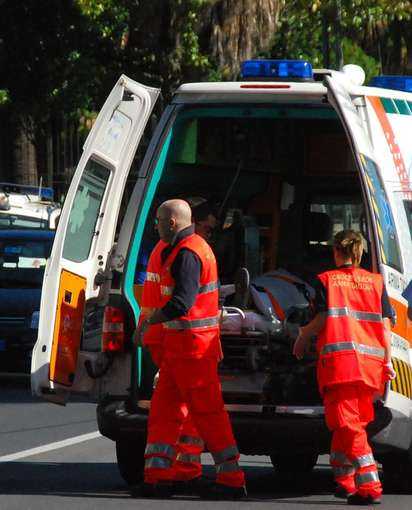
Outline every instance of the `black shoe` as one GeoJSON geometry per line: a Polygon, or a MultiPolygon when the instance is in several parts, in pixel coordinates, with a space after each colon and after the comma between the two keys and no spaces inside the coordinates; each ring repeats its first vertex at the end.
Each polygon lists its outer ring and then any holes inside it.
{"type": "Polygon", "coordinates": [[[339,485],[338,485],[335,490],[334,495],[336,498],[343,499],[347,499],[351,496],[355,494],[355,492],[349,492],[343,487],[339,485]]]}
{"type": "Polygon", "coordinates": [[[381,496],[373,497],[369,495],[370,496],[361,496],[360,494],[356,493],[354,494],[349,496],[346,502],[350,505],[356,505],[363,506],[372,505],[376,505],[381,503],[381,496]]]}
{"type": "Polygon", "coordinates": [[[207,491],[203,491],[202,496],[203,499],[212,500],[238,500],[247,497],[247,492],[245,486],[239,487],[234,487],[218,483],[214,483],[207,488],[207,491]]]}
{"type": "Polygon", "coordinates": [[[173,494],[175,495],[198,496],[202,495],[206,491],[208,486],[209,488],[211,483],[204,479],[200,476],[197,477],[186,481],[175,481],[173,484],[173,494]]]}
{"type": "Polygon", "coordinates": [[[131,496],[135,498],[140,497],[162,499],[170,498],[174,493],[174,484],[170,482],[149,483],[144,482],[140,485],[132,486],[130,489],[131,496]]]}

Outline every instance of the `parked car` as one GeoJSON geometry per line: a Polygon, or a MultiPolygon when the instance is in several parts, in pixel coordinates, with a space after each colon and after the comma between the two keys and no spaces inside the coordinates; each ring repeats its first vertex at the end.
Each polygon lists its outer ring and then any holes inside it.
{"type": "Polygon", "coordinates": [[[0,371],[29,371],[32,349],[37,337],[41,291],[46,261],[50,254],[54,236],[54,230],[42,230],[37,228],[20,230],[16,229],[8,230],[0,230],[0,371]]]}
{"type": "Polygon", "coordinates": [[[61,210],[60,204],[53,201],[53,192],[52,188],[45,188],[7,183],[0,183],[0,229],[19,229],[28,228],[55,229],[56,221],[60,214],[61,210]]]}

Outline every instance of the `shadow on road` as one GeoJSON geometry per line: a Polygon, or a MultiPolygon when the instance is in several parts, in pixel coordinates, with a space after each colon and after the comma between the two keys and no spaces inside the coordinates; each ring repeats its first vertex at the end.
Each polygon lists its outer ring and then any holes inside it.
{"type": "MultiPolygon", "coordinates": [[[[53,463],[31,462],[8,462],[0,465],[0,494],[11,495],[46,495],[70,497],[123,498],[129,498],[127,487],[120,476],[116,464],[112,463],[53,463]]],[[[296,476],[289,478],[277,476],[271,467],[252,467],[246,466],[245,470],[247,478],[249,501],[271,502],[291,498],[300,498],[311,495],[310,503],[317,505],[338,505],[339,501],[329,499],[333,489],[333,483],[331,471],[321,466],[308,475],[296,476]]],[[[213,470],[211,466],[205,466],[205,474],[208,478],[213,476],[213,470]]]]}

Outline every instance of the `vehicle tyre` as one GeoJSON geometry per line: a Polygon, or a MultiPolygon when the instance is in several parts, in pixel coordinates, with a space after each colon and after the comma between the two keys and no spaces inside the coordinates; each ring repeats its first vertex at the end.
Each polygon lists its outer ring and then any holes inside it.
{"type": "Polygon", "coordinates": [[[385,456],[382,460],[383,474],[383,484],[385,492],[394,493],[412,494],[412,458],[410,453],[403,453],[393,454],[385,456]]]}
{"type": "Polygon", "coordinates": [[[313,469],[317,462],[318,457],[318,453],[305,453],[307,454],[295,455],[291,454],[284,455],[274,454],[270,455],[271,461],[277,473],[281,475],[286,475],[308,473],[313,469]]]}
{"type": "Polygon", "coordinates": [[[142,442],[132,441],[124,439],[116,440],[116,452],[118,468],[122,477],[128,485],[135,485],[139,483],[143,480],[144,462],[144,456],[145,444],[142,442]]]}

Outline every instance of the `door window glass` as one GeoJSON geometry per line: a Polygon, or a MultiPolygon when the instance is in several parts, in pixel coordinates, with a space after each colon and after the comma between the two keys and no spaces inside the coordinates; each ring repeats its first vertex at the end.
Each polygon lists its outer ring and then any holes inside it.
{"type": "Polygon", "coordinates": [[[372,204],[372,213],[374,214],[377,227],[378,239],[382,262],[400,271],[401,271],[401,262],[399,248],[396,233],[395,223],[379,173],[376,164],[369,158],[362,156],[362,160],[367,177],[366,181],[369,188],[372,204]]]}
{"type": "Polygon", "coordinates": [[[412,200],[405,200],[403,201],[406,214],[410,232],[411,238],[412,240],[412,200]]]}
{"type": "Polygon", "coordinates": [[[79,183],[71,210],[63,248],[63,258],[76,262],[82,262],[88,258],[102,201],[110,174],[110,170],[93,160],[89,160],[79,183]]]}

